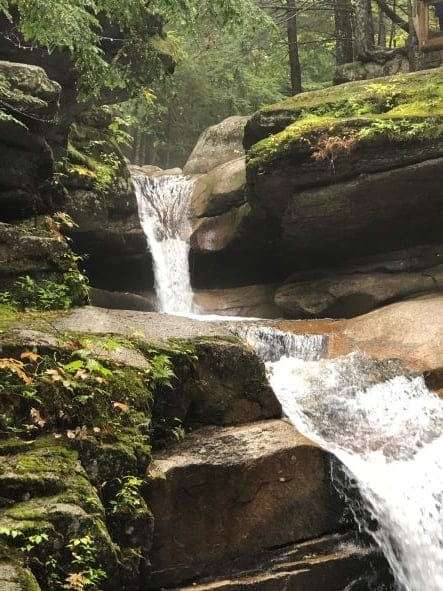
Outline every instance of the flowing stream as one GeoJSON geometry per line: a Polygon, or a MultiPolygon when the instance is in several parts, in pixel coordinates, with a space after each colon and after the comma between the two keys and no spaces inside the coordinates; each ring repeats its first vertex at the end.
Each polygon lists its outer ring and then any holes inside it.
{"type": "Polygon", "coordinates": [[[189,264],[189,240],[190,232],[189,211],[193,185],[193,181],[181,175],[152,177],[136,175],[132,178],[136,192],[140,221],[146,236],[149,248],[152,254],[158,311],[174,314],[187,314],[192,312],[193,296],[190,279],[189,264]]]}
{"type": "Polygon", "coordinates": [[[376,361],[355,353],[335,360],[324,359],[325,343],[322,337],[314,335],[300,336],[290,335],[269,329],[245,328],[242,335],[256,350],[266,363],[271,384],[282,405],[284,412],[299,431],[338,457],[345,467],[349,477],[357,486],[372,519],[371,533],[387,558],[399,588],[408,591],[443,591],[443,402],[427,388],[422,377],[411,376],[398,361],[376,361]]]}
{"type": "MultiPolygon", "coordinates": [[[[404,591],[443,591],[443,402],[427,388],[422,376],[412,376],[398,361],[376,361],[356,353],[333,360],[325,359],[328,342],[323,335],[295,335],[270,328],[240,324],[233,330],[251,345],[266,364],[270,382],[287,416],[298,430],[337,457],[343,464],[351,483],[355,483],[365,504],[365,514],[371,516],[370,532],[386,556],[400,589],[404,591]]],[[[136,190],[140,217],[152,254],[159,311],[187,315],[192,311],[193,298],[189,273],[189,215],[192,181],[180,176],[162,176],[157,178],[136,175],[133,179],[136,190]]]]}

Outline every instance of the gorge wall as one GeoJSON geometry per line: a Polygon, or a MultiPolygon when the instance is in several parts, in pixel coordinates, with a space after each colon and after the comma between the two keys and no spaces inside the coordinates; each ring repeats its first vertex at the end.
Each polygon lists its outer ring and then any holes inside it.
{"type": "MultiPolygon", "coordinates": [[[[247,309],[250,314],[301,318],[318,317],[352,317],[383,305],[419,294],[439,291],[442,285],[442,252],[440,228],[443,216],[440,193],[443,147],[441,133],[443,69],[437,69],[345,84],[329,89],[303,94],[263,109],[249,118],[230,118],[203,133],[183,172],[196,178],[192,207],[191,265],[192,283],[204,309],[216,309],[218,313],[241,314],[247,309]],[[240,142],[244,129],[245,154],[240,142]]],[[[146,174],[165,174],[145,167],[146,174]]]]}

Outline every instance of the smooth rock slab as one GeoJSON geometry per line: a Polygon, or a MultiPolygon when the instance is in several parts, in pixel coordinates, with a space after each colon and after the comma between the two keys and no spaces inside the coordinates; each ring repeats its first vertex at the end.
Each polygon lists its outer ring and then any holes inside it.
{"type": "Polygon", "coordinates": [[[198,174],[205,173],[226,162],[228,162],[244,155],[243,140],[244,129],[249,117],[236,116],[232,116],[215,125],[208,128],[202,133],[183,170],[184,174],[198,174]]]}
{"type": "Polygon", "coordinates": [[[357,272],[330,274],[323,277],[319,276],[308,280],[297,281],[297,278],[285,284],[277,290],[275,301],[287,314],[297,317],[334,317],[339,318],[356,316],[370,311],[376,307],[420,293],[432,292],[443,289],[443,265],[412,272],[401,272],[393,273],[375,272],[369,273],[357,272]]]}
{"type": "Polygon", "coordinates": [[[391,579],[385,559],[372,547],[364,546],[357,543],[353,533],[333,535],[292,545],[249,557],[247,562],[234,563],[221,575],[208,580],[193,582],[190,586],[180,587],[181,591],[193,589],[199,591],[238,591],[242,590],[259,591],[351,591],[386,591],[391,588],[391,579]]]}
{"type": "Polygon", "coordinates": [[[215,571],[220,564],[238,557],[296,541],[313,538],[343,527],[343,504],[330,481],[330,456],[299,434],[287,422],[276,420],[228,428],[208,428],[189,435],[184,442],[155,456],[149,472],[164,476],[153,481],[147,501],[155,516],[154,542],[151,555],[152,569],[151,587],[176,586],[190,578],[195,579],[215,571]]]}

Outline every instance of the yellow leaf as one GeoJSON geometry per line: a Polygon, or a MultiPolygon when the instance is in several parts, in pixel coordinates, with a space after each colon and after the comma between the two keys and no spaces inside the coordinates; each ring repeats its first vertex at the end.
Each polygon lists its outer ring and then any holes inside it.
{"type": "Polygon", "coordinates": [[[62,381],[64,378],[61,374],[57,369],[47,369],[45,373],[50,376],[50,377],[53,382],[62,381]]]}
{"type": "Polygon", "coordinates": [[[127,404],[119,402],[113,402],[113,405],[116,409],[121,411],[122,412],[127,412],[129,411],[129,407],[127,404]]]}
{"type": "Polygon", "coordinates": [[[88,581],[85,577],[83,572],[76,573],[71,573],[66,577],[65,582],[64,588],[69,589],[73,591],[83,591],[88,583],[88,581]]]}
{"type": "Polygon", "coordinates": [[[27,359],[32,362],[35,362],[43,357],[34,352],[30,351],[24,351],[26,352],[22,352],[20,356],[21,359],[27,359]]]}
{"type": "Polygon", "coordinates": [[[30,412],[30,416],[34,424],[40,428],[41,429],[43,429],[46,424],[46,420],[42,418],[39,410],[31,407],[30,412]]]}

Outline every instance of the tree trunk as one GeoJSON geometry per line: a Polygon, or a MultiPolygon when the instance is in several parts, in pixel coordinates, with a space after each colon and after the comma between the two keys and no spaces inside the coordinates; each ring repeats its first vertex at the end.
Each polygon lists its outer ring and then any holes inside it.
{"type": "Polygon", "coordinates": [[[354,4],[355,8],[354,13],[355,49],[358,58],[364,61],[370,59],[375,46],[374,34],[373,17],[372,13],[371,0],[355,0],[354,4]]]}
{"type": "Polygon", "coordinates": [[[299,55],[297,29],[297,21],[296,4],[295,0],[287,0],[287,28],[288,44],[292,94],[295,95],[302,92],[302,88],[301,69],[299,55]]]}
{"type": "Polygon", "coordinates": [[[387,47],[387,29],[385,16],[383,11],[379,7],[378,12],[378,34],[377,45],[380,47],[387,47]]]}
{"type": "Polygon", "coordinates": [[[336,64],[339,65],[352,62],[353,58],[352,9],[351,0],[334,0],[335,40],[336,38],[336,64]]]}

